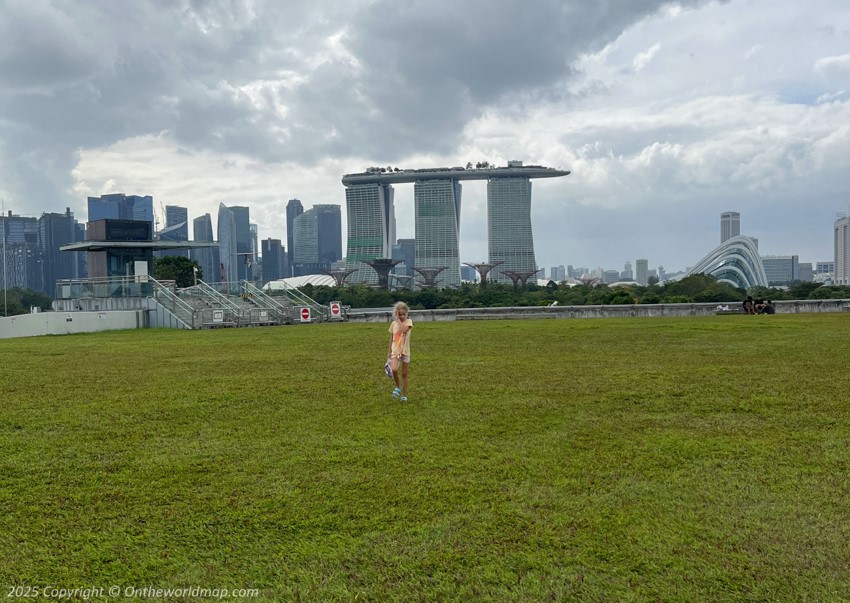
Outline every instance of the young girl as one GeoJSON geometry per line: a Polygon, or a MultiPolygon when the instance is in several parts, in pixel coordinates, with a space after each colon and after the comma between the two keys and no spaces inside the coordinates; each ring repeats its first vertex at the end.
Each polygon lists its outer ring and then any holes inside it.
{"type": "Polygon", "coordinates": [[[392,372],[392,376],[396,386],[392,393],[394,398],[400,398],[402,402],[407,402],[408,376],[410,357],[410,338],[413,322],[408,316],[409,310],[406,303],[399,301],[394,305],[394,319],[389,327],[390,337],[388,355],[392,372]],[[401,363],[401,382],[399,378],[399,363],[401,363]]]}

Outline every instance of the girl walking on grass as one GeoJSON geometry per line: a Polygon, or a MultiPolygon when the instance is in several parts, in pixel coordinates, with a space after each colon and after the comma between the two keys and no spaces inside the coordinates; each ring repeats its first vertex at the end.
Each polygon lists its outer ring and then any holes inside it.
{"type": "Polygon", "coordinates": [[[390,337],[388,353],[388,358],[392,373],[392,377],[396,386],[392,393],[393,398],[400,398],[401,402],[407,402],[408,374],[410,359],[410,337],[413,323],[409,316],[409,309],[406,303],[399,301],[394,305],[394,319],[389,328],[390,337]]]}

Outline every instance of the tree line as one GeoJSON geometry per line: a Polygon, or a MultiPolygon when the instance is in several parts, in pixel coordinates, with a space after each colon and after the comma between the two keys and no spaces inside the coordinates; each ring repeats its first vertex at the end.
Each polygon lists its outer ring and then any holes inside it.
{"type": "Polygon", "coordinates": [[[709,302],[727,304],[741,302],[748,296],[773,300],[834,299],[850,298],[850,286],[824,286],[817,283],[805,282],[797,283],[786,289],[770,287],[755,287],[748,290],[737,288],[710,275],[696,274],[678,281],[662,284],[654,283],[647,286],[612,287],[602,284],[585,284],[572,286],[551,281],[544,286],[530,284],[525,288],[491,282],[484,287],[474,283],[463,283],[458,288],[384,291],[361,284],[338,287],[307,285],[300,288],[302,292],[322,304],[337,301],[353,308],[376,308],[389,307],[397,301],[404,301],[413,309],[429,309],[483,307],[546,306],[556,302],[560,305],[607,305],[709,302]]]}

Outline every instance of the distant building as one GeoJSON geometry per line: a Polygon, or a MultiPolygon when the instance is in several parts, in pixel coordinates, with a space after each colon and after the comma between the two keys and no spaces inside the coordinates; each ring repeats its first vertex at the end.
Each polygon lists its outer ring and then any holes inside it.
{"type": "Polygon", "coordinates": [[[333,263],[342,259],[341,206],[336,204],[315,204],[312,209],[316,211],[317,217],[318,239],[318,259],[324,269],[329,269],[333,263]]]}
{"type": "Polygon", "coordinates": [[[32,217],[14,216],[10,210],[7,215],[0,216],[0,236],[4,248],[0,260],[0,273],[5,278],[5,282],[0,282],[0,289],[10,289],[16,287],[38,291],[42,291],[42,260],[39,242],[39,233],[38,218],[32,217]]]}
{"type": "Polygon", "coordinates": [[[476,269],[471,266],[463,265],[460,267],[461,273],[461,281],[473,283],[478,279],[478,273],[476,269]]]}
{"type": "Polygon", "coordinates": [[[231,206],[230,209],[234,216],[236,237],[237,269],[236,274],[239,280],[253,280],[249,273],[253,264],[253,249],[252,236],[250,226],[250,209],[246,206],[231,206]]]}
{"type": "Polygon", "coordinates": [[[494,270],[494,281],[505,283],[511,282],[510,278],[502,273],[506,271],[528,272],[537,269],[535,257],[531,221],[531,180],[526,176],[491,178],[488,182],[488,259],[489,263],[504,262],[494,270]]]}
{"type": "MultiPolygon", "coordinates": [[[[158,233],[158,239],[164,241],[180,242],[189,240],[188,225],[188,213],[187,208],[178,206],[165,205],[166,217],[166,221],[165,228],[158,233]]],[[[169,256],[184,257],[189,257],[189,250],[183,249],[181,250],[165,250],[156,252],[154,256],[161,257],[169,256]]]]}
{"type": "Polygon", "coordinates": [[[838,218],[834,224],[834,265],[833,282],[837,285],[846,285],[850,284],[850,216],[838,218]]]}
{"type": "Polygon", "coordinates": [[[727,240],[714,249],[694,266],[688,269],[681,277],[682,278],[695,274],[707,274],[715,277],[718,281],[727,282],[734,286],[745,290],[755,286],[767,286],[768,282],[763,263],[758,253],[756,242],[752,237],[741,235],[727,240]]]}
{"type": "Polygon", "coordinates": [[[799,280],[799,259],[797,255],[787,256],[777,256],[764,256],[761,258],[768,284],[769,285],[787,286],[799,280]]]}
{"type": "Polygon", "coordinates": [[[269,238],[261,240],[262,266],[262,280],[265,284],[270,281],[284,279],[282,275],[285,269],[286,259],[284,249],[281,240],[269,238]]]}
{"type": "Polygon", "coordinates": [[[293,247],[290,251],[295,272],[293,276],[299,276],[311,274],[321,274],[326,270],[330,270],[332,265],[341,259],[341,213],[340,206],[334,205],[317,204],[305,211],[295,218],[293,225],[293,247]]]}
{"type": "Polygon", "coordinates": [[[740,213],[736,212],[725,212],[721,214],[721,244],[724,243],[729,239],[740,235],[740,213]]]}
{"type": "Polygon", "coordinates": [[[637,283],[641,286],[647,286],[648,282],[648,259],[637,259],[635,265],[635,279],[637,283]]]}
{"type": "Polygon", "coordinates": [[[304,212],[303,205],[299,199],[292,199],[287,202],[286,213],[287,237],[286,250],[288,253],[288,265],[286,271],[285,278],[294,275],[293,266],[294,261],[293,257],[294,241],[294,220],[304,212]]]}
{"type": "Polygon", "coordinates": [[[78,261],[76,253],[64,253],[60,250],[60,246],[77,242],[77,223],[69,207],[65,213],[45,213],[38,219],[39,237],[39,243],[42,261],[42,291],[50,297],[56,297],[56,281],[74,279],[78,277],[78,261]]]}
{"type": "Polygon", "coordinates": [[[806,263],[799,263],[798,280],[802,282],[809,282],[813,281],[814,277],[814,272],[812,262],[806,263]]]}
{"type": "Polygon", "coordinates": [[[345,190],[347,209],[348,246],[346,253],[346,268],[357,270],[348,277],[348,283],[377,283],[377,274],[362,262],[365,260],[390,257],[392,242],[392,223],[394,222],[393,187],[388,184],[376,182],[360,184],[348,185],[345,190]]]}
{"type": "Polygon", "coordinates": [[[607,284],[611,284],[619,281],[620,273],[616,270],[605,270],[602,274],[602,279],[603,283],[607,284]]]}
{"type": "Polygon", "coordinates": [[[564,266],[561,265],[556,267],[551,267],[550,272],[550,280],[551,280],[557,283],[560,283],[566,280],[566,272],[564,266]]]}
{"type": "Polygon", "coordinates": [[[403,260],[393,268],[392,273],[401,276],[415,277],[416,273],[413,269],[415,266],[415,239],[398,239],[397,244],[393,246],[391,258],[403,260]]]}
{"type": "Polygon", "coordinates": [[[88,217],[89,222],[105,219],[140,220],[149,221],[153,231],[154,225],[153,200],[151,196],[126,195],[122,193],[116,193],[93,197],[88,197],[87,201],[88,217]]]}
{"type": "Polygon", "coordinates": [[[815,263],[815,275],[826,275],[833,276],[835,269],[835,261],[820,261],[815,263]]]}
{"type": "Polygon", "coordinates": [[[626,262],[624,266],[624,270],[620,274],[620,281],[630,281],[634,280],[634,274],[633,276],[632,266],[630,262],[626,262]]]}
{"type": "Polygon", "coordinates": [[[414,184],[415,226],[415,263],[417,268],[446,268],[437,278],[437,283],[442,287],[460,285],[459,234],[461,191],[461,183],[451,179],[442,180],[417,180],[414,184]]]}
{"type": "Polygon", "coordinates": [[[219,205],[217,236],[220,259],[218,279],[219,282],[234,282],[238,280],[238,267],[236,220],[235,215],[227,206],[222,203],[219,205]]]}
{"type": "MultiPolygon", "coordinates": [[[[203,281],[209,283],[216,283],[221,280],[220,251],[218,246],[214,246],[202,249],[194,249],[190,250],[190,258],[197,262],[201,270],[203,281]]],[[[214,242],[211,214],[207,213],[193,220],[193,240],[196,242],[214,242]]]]}

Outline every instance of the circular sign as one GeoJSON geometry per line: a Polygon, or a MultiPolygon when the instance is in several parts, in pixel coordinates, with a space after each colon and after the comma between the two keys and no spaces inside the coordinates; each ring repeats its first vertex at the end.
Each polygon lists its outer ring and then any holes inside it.
{"type": "Polygon", "coordinates": [[[306,308],[306,307],[301,309],[301,316],[302,320],[309,320],[310,318],[310,312],[309,308],[306,308]]]}
{"type": "Polygon", "coordinates": [[[332,303],[330,307],[331,313],[336,316],[340,314],[340,305],[336,303],[332,303]]]}

